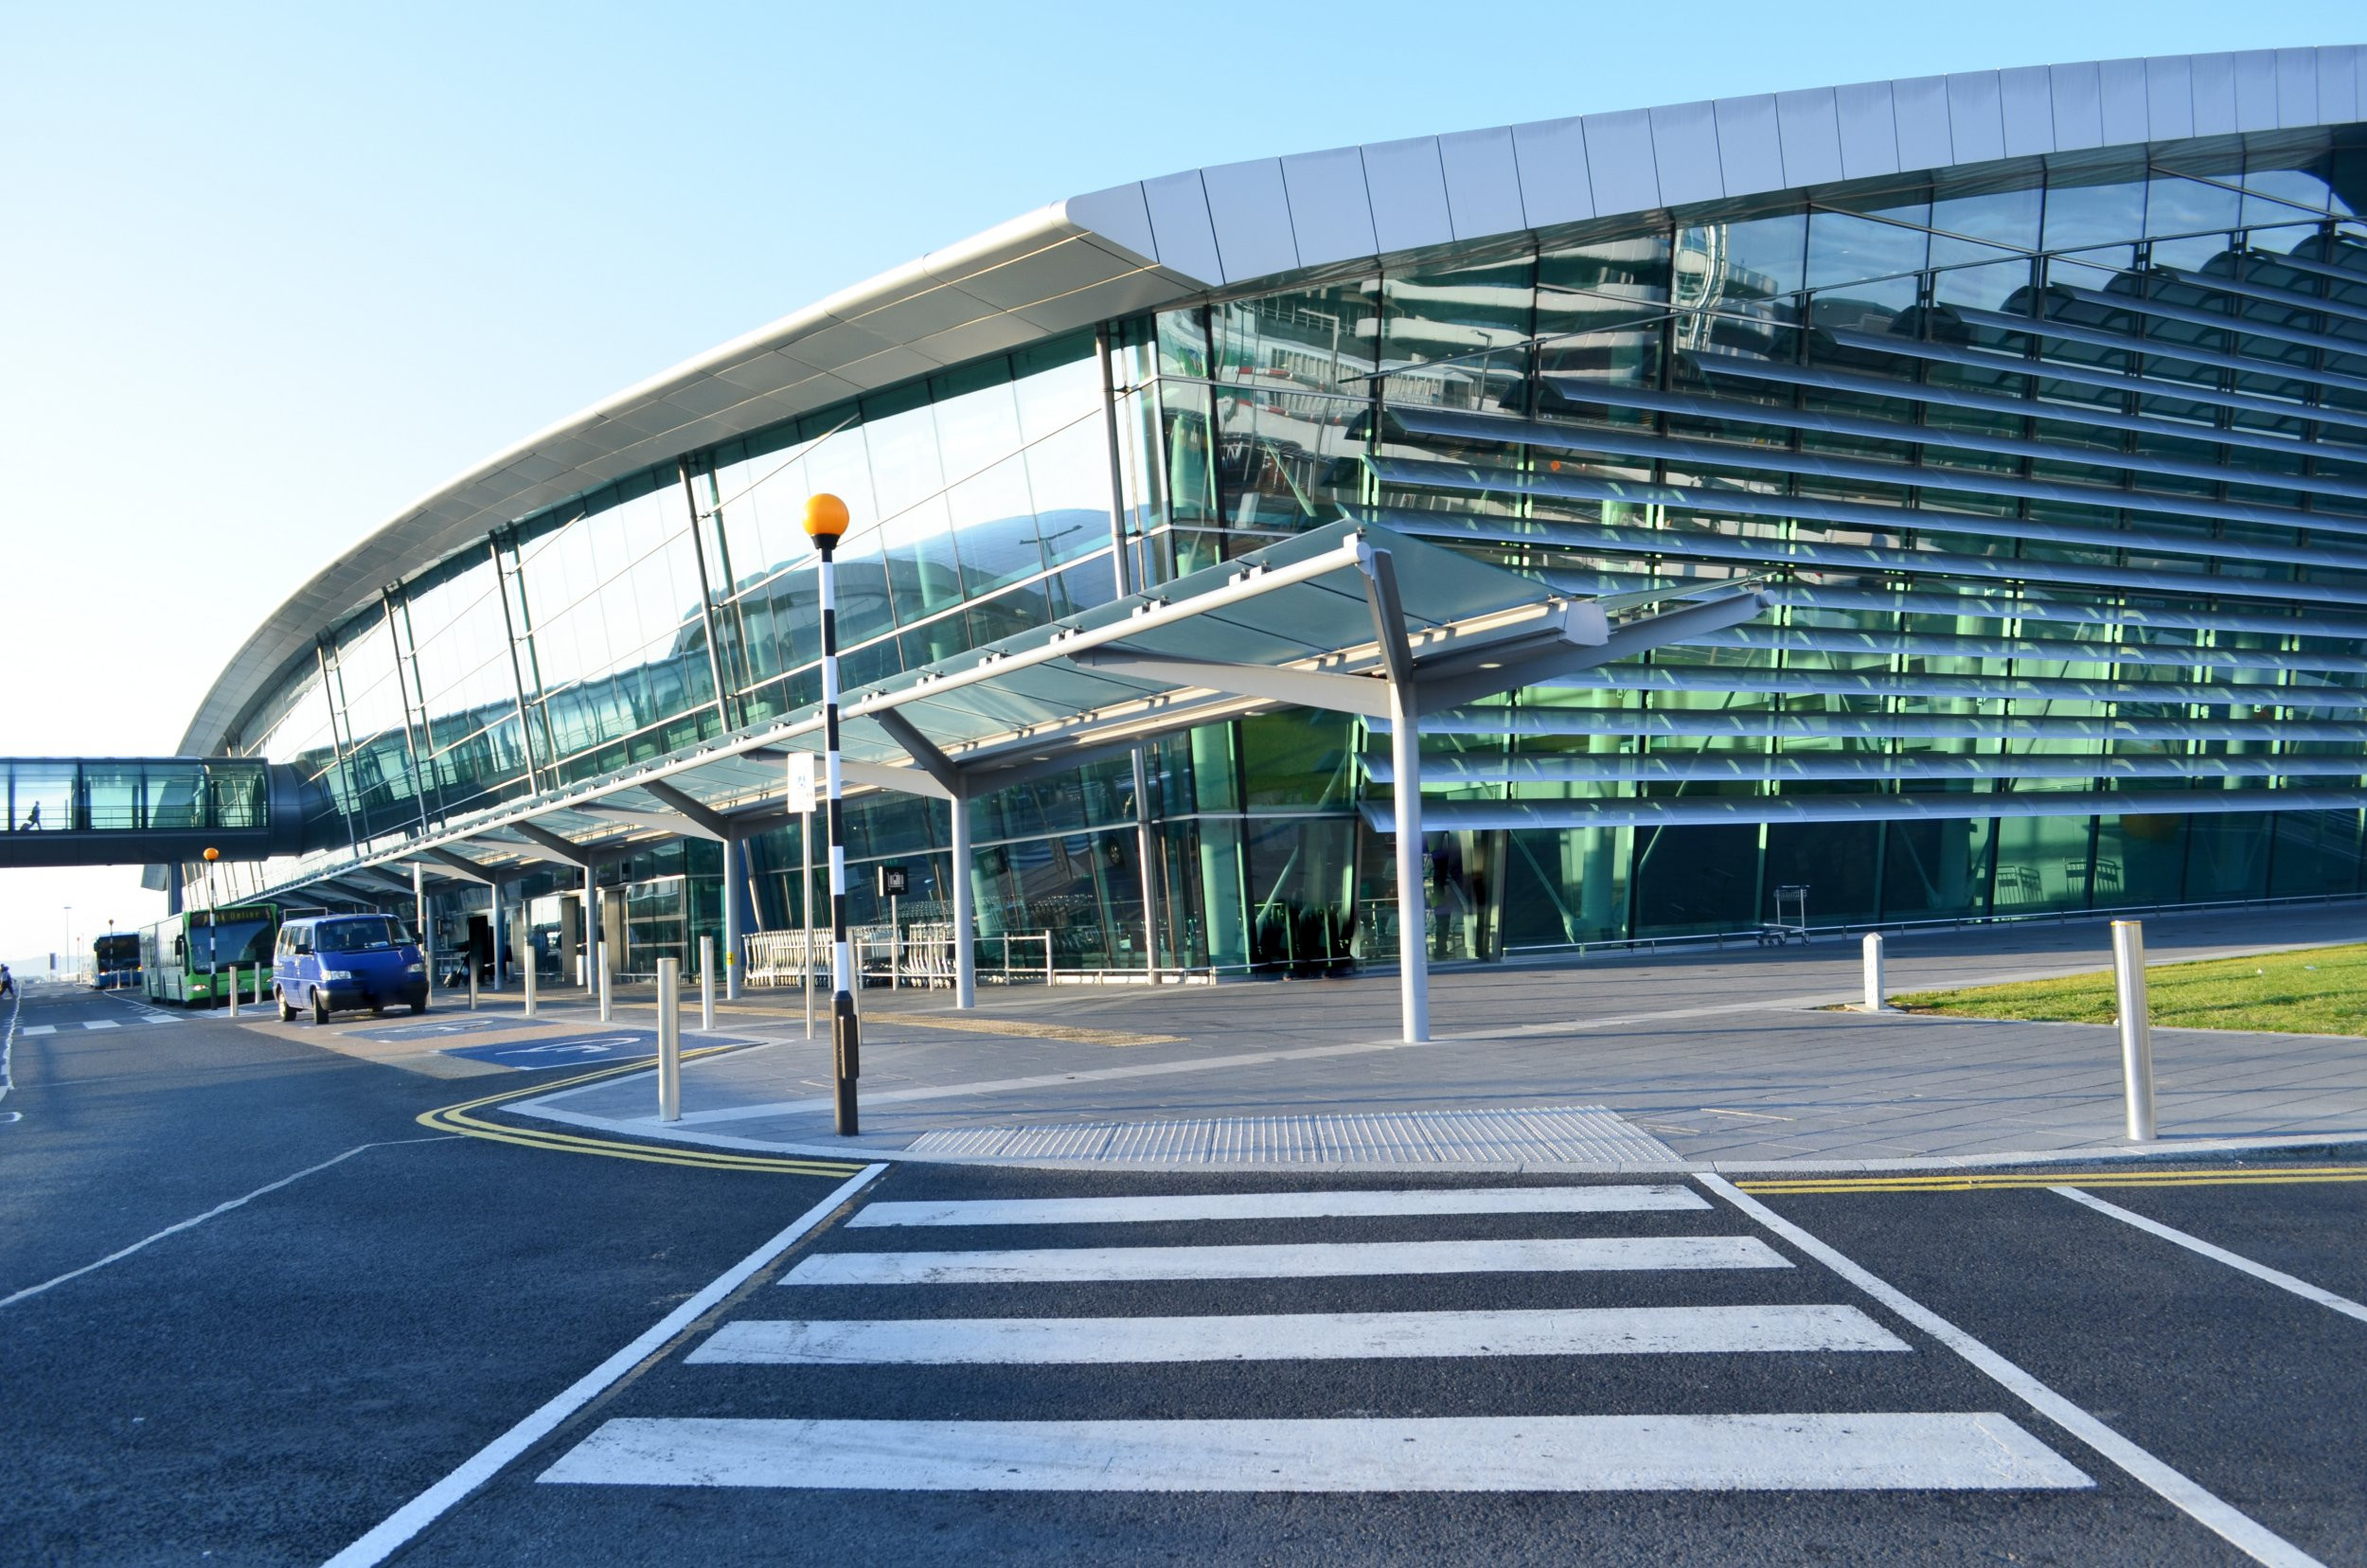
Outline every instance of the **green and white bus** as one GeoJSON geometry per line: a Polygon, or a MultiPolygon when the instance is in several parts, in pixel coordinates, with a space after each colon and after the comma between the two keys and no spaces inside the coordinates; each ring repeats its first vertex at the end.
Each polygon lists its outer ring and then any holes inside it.
{"type": "Polygon", "coordinates": [[[140,960],[144,993],[151,1001],[209,1007],[227,1001],[235,968],[242,984],[242,996],[253,996],[257,968],[266,971],[265,989],[283,911],[276,903],[259,902],[174,915],[142,930],[140,960]]]}

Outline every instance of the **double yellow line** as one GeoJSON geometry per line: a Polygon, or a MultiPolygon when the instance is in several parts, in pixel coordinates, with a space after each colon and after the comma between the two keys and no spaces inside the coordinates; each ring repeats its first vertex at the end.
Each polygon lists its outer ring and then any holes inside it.
{"type": "Polygon", "coordinates": [[[2367,1167],[2305,1167],[2238,1170],[2180,1169],[2163,1170],[2140,1169],[1915,1175],[1739,1180],[1734,1184],[1739,1190],[1761,1195],[1838,1194],[1878,1192],[1956,1192],[2061,1187],[2161,1187],[2303,1184],[2367,1181],[2367,1167]]]}
{"type": "MultiPolygon", "coordinates": [[[[625,1074],[649,1071],[650,1061],[632,1061],[560,1080],[540,1082],[427,1112],[417,1118],[418,1124],[440,1131],[533,1149],[711,1169],[845,1179],[865,1168],[863,1165],[695,1149],[661,1147],[539,1129],[523,1129],[489,1121],[471,1114],[525,1097],[541,1096],[625,1074]]],[[[734,1047],[714,1046],[684,1053],[685,1061],[715,1054],[734,1047]]]]}

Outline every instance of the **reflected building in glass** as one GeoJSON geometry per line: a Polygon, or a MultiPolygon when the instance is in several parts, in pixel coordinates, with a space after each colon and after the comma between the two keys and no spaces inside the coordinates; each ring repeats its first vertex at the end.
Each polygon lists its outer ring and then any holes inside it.
{"type": "MultiPolygon", "coordinates": [[[[1421,721],[1433,957],[1473,960],[1757,926],[1777,885],[1806,883],[1813,924],[1968,918],[2367,891],[2367,131],[2358,124],[2362,51],[2344,46],[1981,72],[1597,116],[1198,169],[1059,203],[757,331],[501,454],[371,535],[262,626],[215,685],[182,750],[296,763],[308,781],[305,853],[242,868],[239,890],[304,903],[389,898],[425,850],[485,864],[555,942],[572,942],[582,865],[509,827],[532,821],[595,865],[631,972],[721,931],[729,897],[750,931],[801,922],[803,849],[763,741],[819,700],[815,562],[796,521],[810,493],[842,495],[857,525],[839,557],[847,686],[857,691],[1319,526],[1344,521],[1448,544],[1572,596],[1613,599],[1718,580],[1762,583],[1771,606],[1753,623],[1421,721]],[[600,801],[636,768],[712,755],[739,764],[679,782],[734,828],[600,801]]],[[[968,800],[872,793],[849,810],[856,920],[869,920],[867,862],[910,867],[906,918],[942,918],[954,876],[969,878],[983,935],[1050,931],[1060,969],[1201,972],[1301,972],[1394,958],[1386,722],[1277,706],[968,800]],[[950,861],[952,809],[970,812],[970,864],[950,861]]],[[[493,895],[430,864],[448,930],[493,895]]]]}

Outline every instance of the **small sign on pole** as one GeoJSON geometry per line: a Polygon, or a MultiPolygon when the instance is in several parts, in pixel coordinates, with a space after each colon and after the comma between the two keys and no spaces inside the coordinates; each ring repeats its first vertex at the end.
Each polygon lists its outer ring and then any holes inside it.
{"type": "Polygon", "coordinates": [[[909,892],[909,869],[903,865],[883,864],[878,867],[879,887],[878,891],[881,898],[898,898],[909,892]]]}
{"type": "Polygon", "coordinates": [[[787,764],[787,811],[801,814],[810,813],[817,809],[819,788],[817,775],[817,757],[811,753],[791,752],[787,764]]]}

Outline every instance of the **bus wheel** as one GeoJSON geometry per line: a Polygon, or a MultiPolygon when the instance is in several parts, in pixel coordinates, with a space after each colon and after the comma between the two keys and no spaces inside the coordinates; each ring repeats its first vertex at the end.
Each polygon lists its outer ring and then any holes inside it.
{"type": "Polygon", "coordinates": [[[277,1006],[278,1020],[283,1023],[293,1023],[296,1017],[296,1010],[289,999],[283,988],[275,985],[274,989],[277,1006]]]}
{"type": "Polygon", "coordinates": [[[330,1015],[328,996],[325,990],[314,987],[311,993],[311,1003],[313,1021],[317,1026],[329,1025],[330,1015]]]}

